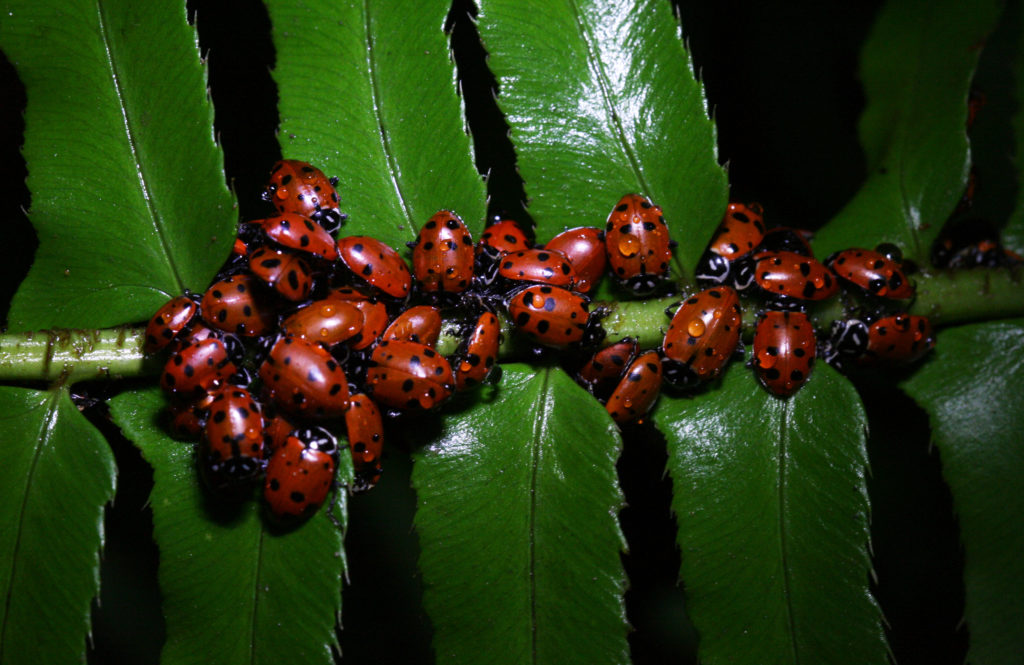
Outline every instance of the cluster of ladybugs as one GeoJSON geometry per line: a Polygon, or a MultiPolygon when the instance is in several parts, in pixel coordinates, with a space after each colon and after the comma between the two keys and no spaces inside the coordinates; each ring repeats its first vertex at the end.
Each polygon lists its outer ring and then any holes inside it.
{"type": "MultiPolygon", "coordinates": [[[[642,196],[629,193],[613,208],[604,228],[582,227],[564,231],[542,247],[534,247],[515,220],[495,218],[476,243],[457,214],[442,210],[425,223],[412,247],[412,270],[396,250],[370,236],[336,236],[345,218],[339,211],[336,181],[305,162],[286,160],[276,163],[264,193],[278,214],[241,224],[231,257],[205,293],[174,297],[157,311],[146,328],[146,353],[169,352],[160,383],[170,397],[169,420],[175,434],[198,441],[197,464],[207,487],[218,496],[243,500],[260,481],[270,514],[284,522],[304,519],[322,504],[332,488],[340,450],[334,435],[322,425],[344,424],[356,474],[355,491],[369,489],[380,479],[384,414],[432,410],[458,392],[497,380],[502,309],[515,328],[541,347],[576,350],[576,376],[620,424],[638,420],[653,406],[663,382],[690,392],[716,377],[740,348],[741,320],[739,292],[758,293],[769,305],[756,326],[752,364],[765,387],[779,395],[793,394],[808,378],[818,345],[804,306],[835,294],[841,282],[874,298],[901,303],[914,294],[894,255],[862,250],[840,252],[823,265],[813,259],[803,233],[790,229],[766,230],[758,205],[731,204],[697,271],[705,290],[687,299],[673,312],[662,348],[642,352],[630,338],[594,352],[603,339],[602,310],[590,311],[589,293],[607,271],[632,295],[647,296],[667,288],[672,244],[661,209],[642,196]],[[447,358],[436,351],[445,309],[457,308],[465,321],[458,350],[447,358]]],[[[933,342],[926,319],[889,311],[875,303],[870,313],[841,323],[821,346],[830,362],[910,362],[928,351],[933,342]]]]}

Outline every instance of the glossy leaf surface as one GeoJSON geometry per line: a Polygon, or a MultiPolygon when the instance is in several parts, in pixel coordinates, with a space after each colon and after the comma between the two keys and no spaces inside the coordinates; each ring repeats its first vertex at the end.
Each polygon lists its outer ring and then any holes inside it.
{"type": "Polygon", "coordinates": [[[618,553],[624,545],[616,516],[622,504],[615,467],[622,440],[601,405],[560,370],[507,365],[496,395],[444,417],[439,431],[425,441],[426,447],[416,454],[412,480],[419,499],[415,523],[421,547],[420,566],[424,582],[424,604],[435,630],[434,649],[439,663],[475,663],[485,654],[491,663],[628,663],[627,628],[622,600],[625,579],[618,553]]]}
{"type": "Polygon", "coordinates": [[[64,388],[45,392],[3,386],[0,390],[0,438],[3,442],[4,462],[0,467],[0,661],[6,664],[84,662],[93,599],[99,592],[100,551],[104,540],[104,506],[113,499],[116,472],[113,456],[101,434],[81,415],[64,388]]]}
{"type": "Polygon", "coordinates": [[[675,254],[689,273],[726,208],[727,176],[716,160],[716,134],[708,115],[701,84],[697,82],[670,5],[659,1],[569,0],[528,4],[517,0],[482,0],[480,4],[479,31],[499,85],[499,103],[508,120],[539,241],[545,241],[568,226],[602,226],[621,195],[637,191],[661,205],[674,238],[681,242],[675,254]]]}
{"type": "Polygon", "coordinates": [[[938,3],[916,0],[885,4],[861,53],[861,76],[868,102],[860,123],[860,140],[866,154],[868,176],[859,193],[816,235],[815,251],[822,256],[843,248],[890,242],[902,247],[905,256],[926,263],[932,243],[965,189],[970,162],[966,128],[968,91],[982,45],[998,15],[998,3],[993,0],[969,3],[947,0],[938,3]]]}
{"type": "Polygon", "coordinates": [[[311,3],[295,0],[268,2],[277,60],[273,74],[279,90],[281,125],[279,139],[284,157],[314,162],[329,176],[338,176],[342,210],[350,215],[341,235],[369,234],[400,249],[438,209],[455,209],[465,220],[476,237],[484,225],[485,193],[482,179],[476,171],[457,93],[456,75],[443,27],[451,3],[437,0],[417,3],[402,11],[381,0],[354,3],[343,0],[311,3]]]}
{"type": "MultiPolygon", "coordinates": [[[[342,534],[328,519],[324,508],[292,532],[271,528],[260,501],[255,499],[232,505],[205,492],[196,469],[193,445],[170,439],[159,421],[166,401],[158,389],[122,394],[110,403],[115,421],[154,469],[154,488],[151,498],[155,539],[160,551],[159,581],[167,632],[161,663],[249,662],[254,663],[333,663],[332,652],[337,650],[335,624],[341,609],[341,583],[345,571],[342,534]]],[[[345,521],[347,496],[341,490],[334,513],[345,521]]],[[[345,455],[338,480],[344,484],[351,475],[350,457],[345,455]]]]}
{"type": "Polygon", "coordinates": [[[29,217],[41,241],[33,267],[14,300],[9,318],[12,331],[59,327],[102,327],[147,319],[161,303],[187,289],[203,290],[228,253],[236,222],[232,198],[225,185],[222,155],[213,138],[213,116],[193,28],[186,21],[184,2],[137,3],[126,0],[68,0],[56,14],[51,4],[22,0],[6,0],[1,4],[0,46],[14,65],[27,93],[24,151],[32,200],[29,217]]]}
{"type": "Polygon", "coordinates": [[[702,663],[887,663],[887,649],[881,626],[882,615],[868,588],[871,564],[867,552],[869,507],[866,486],[865,414],[853,386],[821,362],[807,384],[788,400],[774,397],[760,387],[749,370],[734,365],[726,373],[720,388],[692,398],[661,397],[654,419],[667,440],[682,563],[680,574],[687,593],[687,611],[698,631],[702,663]]]}
{"type": "Polygon", "coordinates": [[[1024,549],[1024,532],[1019,528],[1024,515],[1024,449],[1020,446],[1024,420],[1024,320],[956,327],[939,333],[934,356],[901,386],[929,415],[933,441],[939,451],[944,477],[952,492],[964,548],[965,618],[970,639],[967,662],[983,664],[1012,662],[1024,652],[1024,634],[1020,629],[1024,608],[1024,562],[1018,554],[1024,549]]]}

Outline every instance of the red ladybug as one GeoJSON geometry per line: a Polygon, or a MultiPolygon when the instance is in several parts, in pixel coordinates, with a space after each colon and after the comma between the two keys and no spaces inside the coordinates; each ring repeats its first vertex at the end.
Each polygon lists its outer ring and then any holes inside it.
{"type": "Polygon", "coordinates": [[[585,388],[603,402],[616,386],[637,353],[638,345],[635,339],[628,337],[598,351],[584,363],[577,373],[577,379],[585,388]]]}
{"type": "Polygon", "coordinates": [[[228,335],[223,338],[211,337],[195,343],[185,345],[170,356],[161,375],[161,387],[169,394],[185,398],[197,398],[224,385],[229,377],[238,371],[233,359],[241,353],[241,346],[237,339],[228,335]]]}
{"type": "Polygon", "coordinates": [[[363,327],[359,332],[347,342],[354,350],[361,350],[369,347],[382,336],[389,324],[390,318],[385,305],[375,300],[364,299],[351,301],[352,305],[356,307],[363,315],[363,327]]]}
{"type": "Polygon", "coordinates": [[[616,423],[623,424],[639,420],[650,410],[660,393],[662,378],[662,365],[657,351],[652,350],[639,355],[631,364],[606,403],[606,409],[616,423]]]}
{"type": "Polygon", "coordinates": [[[425,293],[461,293],[469,287],[473,276],[475,254],[473,241],[468,229],[461,219],[452,212],[443,209],[431,217],[420,230],[417,241],[410,243],[413,248],[412,257],[413,270],[425,293]]]}
{"type": "Polygon", "coordinates": [[[352,274],[365,281],[372,287],[394,298],[406,298],[410,292],[412,278],[406,263],[396,251],[386,244],[368,236],[349,236],[338,240],[338,251],[341,260],[352,274]]]}
{"type": "Polygon", "coordinates": [[[264,415],[265,457],[268,458],[276,450],[284,445],[289,434],[296,428],[293,422],[287,417],[280,413],[271,413],[274,411],[271,404],[271,408],[265,410],[264,415]]]}
{"type": "Polygon", "coordinates": [[[727,210],[708,247],[710,251],[730,261],[734,261],[754,250],[763,240],[766,230],[763,220],[763,209],[759,203],[751,203],[747,204],[732,202],[727,205],[727,210]]]}
{"type": "Polygon", "coordinates": [[[264,422],[260,405],[246,389],[230,386],[219,391],[210,403],[198,457],[200,472],[208,487],[215,493],[241,499],[245,492],[263,471],[264,437],[264,422]]]}
{"type": "Polygon", "coordinates": [[[830,269],[812,257],[786,251],[762,253],[757,261],[755,268],[755,282],[769,299],[819,301],[833,296],[838,291],[838,283],[830,269]]]}
{"type": "Polygon", "coordinates": [[[450,365],[447,360],[433,349],[417,342],[382,340],[373,351],[366,379],[366,391],[376,402],[396,409],[415,410],[431,409],[445,401],[454,391],[454,381],[450,365]]]}
{"type": "Polygon", "coordinates": [[[328,298],[311,302],[297,310],[282,321],[281,328],[284,333],[321,344],[329,348],[354,337],[361,332],[364,326],[364,315],[354,303],[328,297],[328,298]]]}
{"type": "Polygon", "coordinates": [[[279,216],[256,220],[249,223],[259,226],[270,240],[287,249],[305,252],[326,260],[332,261],[338,258],[338,249],[332,236],[321,226],[315,221],[305,216],[293,213],[283,213],[279,216]]]}
{"type": "Polygon", "coordinates": [[[383,421],[380,410],[374,402],[366,394],[356,394],[351,397],[348,408],[345,413],[345,422],[355,473],[355,482],[352,488],[352,492],[360,492],[369,490],[379,482],[382,473],[383,431],[383,421]]]}
{"type": "Polygon", "coordinates": [[[839,278],[865,291],[871,295],[891,299],[907,299],[914,296],[914,288],[903,272],[898,263],[876,251],[858,248],[852,248],[832,254],[826,262],[839,278]]]}
{"type": "Polygon", "coordinates": [[[339,452],[335,437],[323,427],[309,427],[292,431],[282,446],[274,450],[267,463],[264,487],[264,500],[274,520],[288,524],[306,519],[316,512],[326,499],[334,483],[334,478],[339,459],[339,452]]]}
{"type": "Polygon", "coordinates": [[[628,194],[621,199],[609,216],[605,228],[605,243],[609,266],[613,274],[624,286],[637,295],[647,295],[654,292],[668,276],[671,257],[671,242],[667,225],[660,207],[653,204],[646,198],[636,194],[628,194]]]}
{"type": "Polygon", "coordinates": [[[492,221],[485,229],[478,244],[493,247],[501,253],[519,251],[530,248],[530,243],[523,229],[516,221],[499,216],[495,216],[492,221]]]}
{"type": "Polygon", "coordinates": [[[245,337],[261,336],[271,332],[276,325],[277,319],[274,307],[266,292],[260,290],[261,282],[249,274],[238,274],[212,284],[203,295],[200,306],[202,317],[210,326],[245,337]]]}
{"type": "Polygon", "coordinates": [[[607,264],[607,254],[605,249],[603,232],[599,228],[589,227],[579,227],[564,231],[553,238],[545,245],[545,249],[563,252],[576,276],[574,289],[582,293],[588,293],[603,275],[607,264]]]}
{"type": "Polygon", "coordinates": [[[145,354],[152,354],[165,348],[181,334],[192,322],[199,310],[199,306],[195,297],[188,295],[183,295],[171,299],[159,308],[147,324],[143,349],[145,354]]]}
{"type": "Polygon", "coordinates": [[[816,339],[812,324],[804,312],[768,311],[762,315],[757,324],[754,337],[752,365],[761,383],[773,394],[784,397],[794,394],[809,378],[816,355],[816,339]]]}
{"type": "Polygon", "coordinates": [[[281,160],[274,164],[262,198],[272,203],[280,213],[296,213],[313,219],[319,223],[329,232],[333,233],[340,227],[346,216],[339,211],[339,199],[336,189],[338,178],[329,178],[319,169],[305,162],[297,160],[281,160]]]}
{"type": "Polygon", "coordinates": [[[407,309],[392,321],[383,334],[383,339],[388,340],[409,341],[418,342],[427,346],[435,347],[441,333],[442,321],[440,310],[434,306],[420,305],[407,309]]]}
{"type": "Polygon", "coordinates": [[[532,282],[572,288],[575,282],[575,274],[565,255],[559,251],[537,248],[503,254],[501,258],[498,271],[499,275],[514,282],[532,282]]]}
{"type": "Polygon", "coordinates": [[[558,348],[564,348],[574,343],[587,342],[595,326],[588,311],[588,298],[559,287],[546,285],[533,285],[514,293],[508,301],[509,314],[516,328],[526,333],[542,345],[558,348]]]}
{"type": "Polygon", "coordinates": [[[295,254],[267,247],[256,250],[249,255],[249,271],[276,291],[280,295],[291,301],[302,301],[309,297],[313,284],[313,278],[308,264],[295,254]]]}
{"type": "Polygon", "coordinates": [[[810,231],[791,227],[780,226],[768,229],[758,246],[753,253],[754,259],[758,260],[762,254],[772,252],[790,252],[809,257],[814,256],[809,242],[813,235],[810,231]]]}
{"type": "Polygon", "coordinates": [[[935,342],[930,322],[926,317],[902,313],[881,318],[871,324],[868,330],[868,338],[867,347],[860,359],[861,363],[867,365],[898,366],[913,363],[921,358],[934,348],[935,342]]]}
{"type": "Polygon", "coordinates": [[[206,421],[209,414],[209,406],[218,392],[206,393],[195,400],[173,401],[169,403],[168,408],[169,427],[173,436],[183,440],[198,440],[201,436],[206,425],[206,421]]]}
{"type": "Polygon", "coordinates": [[[665,381],[679,389],[692,389],[717,377],[738,348],[742,322],[742,314],[736,291],[727,285],[706,289],[684,301],[675,313],[669,326],[663,345],[665,381]]]}
{"type": "Polygon", "coordinates": [[[343,369],[327,350],[315,343],[289,335],[282,335],[274,343],[259,370],[266,395],[280,409],[294,415],[327,418],[343,415],[349,399],[348,383],[343,369]]]}
{"type": "Polygon", "coordinates": [[[500,368],[497,364],[501,338],[500,320],[492,312],[485,312],[479,316],[473,329],[457,353],[454,374],[456,390],[461,391],[474,388],[499,372],[500,368]]]}

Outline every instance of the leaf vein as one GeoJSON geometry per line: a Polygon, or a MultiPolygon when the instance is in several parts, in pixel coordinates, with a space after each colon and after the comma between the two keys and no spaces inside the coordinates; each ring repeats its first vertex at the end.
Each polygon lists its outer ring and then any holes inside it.
{"type": "Polygon", "coordinates": [[[184,281],[181,276],[173,254],[170,250],[169,240],[165,233],[164,225],[152,199],[148,180],[138,148],[135,130],[128,111],[128,105],[124,91],[122,76],[117,66],[110,40],[110,30],[103,6],[103,0],[96,0],[96,4],[99,33],[110,73],[111,79],[118,102],[118,107],[123,120],[127,143],[133,160],[143,200],[159,239],[160,243],[180,292],[184,292],[184,281]]]}
{"type": "Polygon", "coordinates": [[[787,471],[787,462],[789,454],[788,445],[790,432],[789,421],[792,415],[791,400],[786,400],[782,404],[778,442],[778,453],[779,475],[778,489],[780,562],[782,569],[783,595],[785,599],[785,607],[787,623],[790,636],[789,642],[792,652],[792,663],[796,665],[800,662],[796,636],[796,629],[793,605],[791,572],[789,567],[787,542],[789,535],[787,525],[787,514],[786,505],[788,500],[787,489],[788,478],[787,471]]]}

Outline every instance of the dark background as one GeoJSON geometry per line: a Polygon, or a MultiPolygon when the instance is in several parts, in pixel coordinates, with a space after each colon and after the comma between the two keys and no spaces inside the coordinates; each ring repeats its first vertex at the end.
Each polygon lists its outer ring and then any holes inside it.
{"type": "MultiPolygon", "coordinates": [[[[679,3],[684,31],[718,127],[720,159],[727,164],[734,198],[763,202],[769,222],[815,229],[837,212],[859,187],[864,169],[855,126],[864,102],[856,71],[859,48],[878,9],[879,2],[829,3],[798,0],[767,8],[756,2],[679,3]]],[[[898,663],[962,663],[967,634],[957,627],[963,613],[962,562],[949,495],[941,480],[937,455],[928,446],[926,417],[885,380],[859,386],[871,421],[872,543],[877,580],[875,592],[888,622],[888,636],[898,663]]],[[[422,612],[416,572],[417,542],[411,527],[415,498],[408,486],[410,460],[400,449],[390,449],[383,482],[375,491],[352,500],[348,550],[352,583],[345,591],[342,642],[345,662],[431,662],[429,621],[422,612]]],[[[243,217],[252,217],[269,166],[280,156],[276,138],[276,90],[270,76],[274,58],[266,12],[257,0],[192,0],[189,15],[197,14],[201,49],[208,60],[210,84],[229,182],[236,190],[243,217]]],[[[656,429],[628,428],[620,473],[629,506],[621,514],[631,553],[623,557],[630,580],[626,611],[635,630],[630,641],[635,663],[692,663],[696,634],[679,620],[685,610],[684,591],[675,584],[679,563],[669,505],[671,481],[664,478],[665,447],[656,429]]],[[[109,435],[121,469],[117,500],[108,513],[101,600],[95,610],[90,663],[156,663],[164,634],[156,578],[157,551],[150,541],[150,515],[146,500],[152,480],[148,467],[97,410],[90,415],[109,435]]],[[[493,85],[465,0],[456,0],[449,23],[481,172],[493,169],[489,185],[492,209],[521,210],[522,186],[512,167],[515,152],[505,137],[505,124],[489,93],[493,85]]],[[[22,141],[24,92],[10,63],[0,56],[0,184],[0,224],[5,240],[0,310],[5,312],[11,295],[29,267],[37,240],[23,212],[30,204],[19,147],[22,141]]]]}

